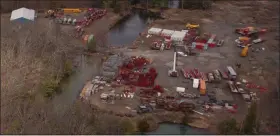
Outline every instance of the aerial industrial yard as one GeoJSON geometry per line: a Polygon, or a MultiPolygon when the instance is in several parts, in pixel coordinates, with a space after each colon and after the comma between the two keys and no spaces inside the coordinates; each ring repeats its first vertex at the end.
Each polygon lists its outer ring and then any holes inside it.
{"type": "MultiPolygon", "coordinates": [[[[278,2],[274,1],[243,2],[225,1],[214,1],[209,10],[169,8],[160,11],[155,8],[147,13],[140,8],[140,4],[135,6],[128,6],[116,13],[115,9],[103,7],[83,8],[63,8],[41,12],[35,10],[33,19],[23,21],[13,16],[14,12],[1,15],[1,131],[8,134],[35,134],[39,133],[58,134],[132,134],[144,131],[137,122],[146,120],[149,126],[147,131],[156,131],[162,122],[182,124],[206,130],[210,133],[223,134],[218,126],[224,121],[232,118],[237,122],[238,131],[225,134],[256,134],[245,131],[246,120],[253,106],[257,105],[256,116],[260,128],[258,134],[279,134],[279,90],[278,86],[279,74],[279,27],[278,2]],[[127,128],[122,125],[124,120],[130,120],[132,128],[127,128]],[[31,129],[33,122],[44,122],[31,129]],[[10,106],[18,107],[11,111],[10,106]],[[57,125],[61,126],[54,129],[57,125]]],[[[24,7],[17,10],[32,10],[24,7]]]]}

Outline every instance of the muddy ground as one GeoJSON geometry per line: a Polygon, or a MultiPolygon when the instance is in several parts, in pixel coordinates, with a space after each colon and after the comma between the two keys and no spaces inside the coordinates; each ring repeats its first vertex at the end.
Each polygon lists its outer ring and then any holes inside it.
{"type": "MultiPolygon", "coordinates": [[[[205,51],[198,51],[198,56],[179,57],[178,61],[181,63],[178,68],[182,67],[197,68],[204,72],[209,72],[215,69],[224,69],[229,65],[234,67],[238,74],[239,82],[243,79],[268,88],[268,91],[262,93],[258,90],[250,90],[256,92],[260,100],[258,101],[259,107],[259,115],[264,131],[272,133],[277,133],[277,120],[279,120],[279,92],[278,88],[279,74],[279,27],[278,2],[274,1],[270,2],[266,1],[262,1],[254,2],[250,1],[240,2],[228,1],[214,3],[213,7],[210,11],[192,10],[187,10],[171,9],[164,11],[163,15],[167,19],[154,21],[150,26],[168,29],[179,30],[185,29],[185,25],[187,22],[200,24],[202,32],[216,34],[220,40],[224,38],[225,42],[223,47],[210,48],[205,51]],[[234,41],[240,35],[234,34],[234,29],[240,27],[251,26],[269,29],[263,37],[266,42],[255,45],[251,48],[266,48],[257,52],[252,52],[252,49],[249,50],[249,55],[244,58],[240,57],[241,49],[237,47],[234,41]],[[242,63],[241,69],[235,66],[236,63],[242,63]]],[[[181,74],[179,78],[168,78],[167,71],[172,68],[166,64],[173,61],[173,51],[154,51],[149,49],[149,46],[155,38],[146,38],[145,34],[135,41],[134,45],[138,45],[138,49],[124,49],[116,50],[116,52],[121,51],[128,55],[141,55],[153,59],[153,65],[159,73],[156,83],[175,92],[175,87],[186,87],[188,92],[198,93],[198,91],[193,89],[191,81],[186,81],[181,74]],[[140,44],[143,39],[144,43],[140,44]]],[[[243,120],[247,112],[247,105],[240,95],[233,95],[225,83],[217,84],[213,84],[207,83],[207,89],[210,90],[215,87],[222,88],[227,95],[232,95],[236,104],[238,105],[238,112],[234,114],[224,111],[218,111],[212,112],[210,130],[216,132],[216,125],[217,123],[230,117],[234,117],[240,122],[243,120]]],[[[129,106],[132,102],[128,102],[122,106],[129,106]]],[[[146,31],[142,33],[148,33],[146,31]]]]}

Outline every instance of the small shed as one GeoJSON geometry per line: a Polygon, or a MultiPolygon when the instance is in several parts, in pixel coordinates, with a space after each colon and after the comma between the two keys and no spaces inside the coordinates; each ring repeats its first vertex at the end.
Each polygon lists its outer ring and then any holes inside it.
{"type": "Polygon", "coordinates": [[[183,41],[187,32],[181,31],[176,31],[172,34],[171,39],[171,40],[180,42],[183,41]]]}
{"type": "Polygon", "coordinates": [[[16,21],[23,22],[30,21],[34,21],[35,17],[35,10],[31,9],[29,9],[22,7],[24,8],[17,9],[12,11],[10,21],[16,21]]]}
{"type": "Polygon", "coordinates": [[[164,36],[172,36],[172,35],[174,32],[174,30],[163,29],[161,35],[164,36]]]}
{"type": "Polygon", "coordinates": [[[151,28],[148,30],[148,34],[159,35],[160,35],[160,34],[162,30],[161,28],[152,28],[154,27],[151,28]]]}

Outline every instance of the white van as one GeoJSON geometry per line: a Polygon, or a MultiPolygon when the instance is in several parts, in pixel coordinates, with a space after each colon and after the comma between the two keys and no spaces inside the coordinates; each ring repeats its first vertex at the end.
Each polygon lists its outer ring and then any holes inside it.
{"type": "Polygon", "coordinates": [[[237,75],[233,68],[231,66],[227,66],[228,73],[231,79],[235,80],[237,75]]]}

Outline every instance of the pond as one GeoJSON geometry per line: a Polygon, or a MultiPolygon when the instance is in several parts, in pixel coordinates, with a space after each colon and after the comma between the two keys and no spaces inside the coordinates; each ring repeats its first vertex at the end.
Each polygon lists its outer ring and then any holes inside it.
{"type": "Polygon", "coordinates": [[[162,123],[158,126],[160,127],[154,131],[146,133],[146,135],[199,135],[210,134],[207,130],[203,129],[195,128],[188,126],[179,124],[167,123],[162,123]]]}

